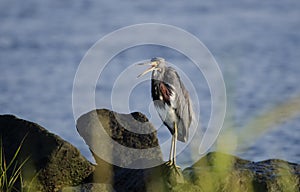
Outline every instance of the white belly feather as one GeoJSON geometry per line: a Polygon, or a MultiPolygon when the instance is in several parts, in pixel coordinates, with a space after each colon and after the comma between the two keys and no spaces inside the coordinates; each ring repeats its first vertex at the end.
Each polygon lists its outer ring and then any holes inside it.
{"type": "Polygon", "coordinates": [[[175,110],[171,107],[166,104],[165,104],[163,108],[162,108],[158,106],[157,105],[156,109],[160,117],[163,121],[164,122],[167,124],[168,124],[169,127],[173,128],[175,121],[177,124],[177,119],[178,119],[175,113],[175,110]]]}
{"type": "Polygon", "coordinates": [[[175,94],[174,91],[170,97],[170,101],[171,105],[170,107],[167,103],[164,103],[164,105],[162,105],[163,101],[163,99],[161,96],[160,101],[155,101],[157,102],[161,102],[161,105],[155,105],[157,111],[160,117],[170,128],[174,128],[174,123],[178,123],[178,118],[175,112],[176,105],[175,98],[175,94]]]}

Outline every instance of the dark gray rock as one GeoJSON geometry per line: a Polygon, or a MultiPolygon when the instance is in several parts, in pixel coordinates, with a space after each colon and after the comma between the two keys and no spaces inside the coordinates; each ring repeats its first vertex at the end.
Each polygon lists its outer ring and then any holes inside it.
{"type": "Polygon", "coordinates": [[[156,130],[144,115],[140,113],[121,114],[104,109],[97,110],[94,110],[80,117],[77,122],[77,129],[79,133],[84,139],[90,148],[95,157],[97,164],[102,164],[101,159],[114,165],[127,168],[141,168],[154,167],[151,165],[158,165],[163,163],[162,156],[156,133],[156,130]]]}
{"type": "Polygon", "coordinates": [[[91,178],[90,176],[90,181],[94,182],[111,183],[116,191],[148,191],[152,189],[163,191],[166,187],[163,177],[163,173],[160,166],[163,162],[162,155],[156,134],[156,130],[142,113],[121,114],[104,109],[98,109],[90,112],[80,117],[77,122],[77,130],[89,146],[97,163],[95,172],[91,178]],[[153,167],[152,165],[158,165],[153,167]]]}
{"type": "Polygon", "coordinates": [[[63,140],[59,137],[49,132],[45,129],[37,124],[24,120],[18,118],[12,115],[0,115],[0,137],[1,139],[6,161],[9,162],[24,139],[24,141],[17,159],[18,163],[24,162],[25,158],[29,158],[22,170],[23,186],[31,187],[29,191],[57,191],[64,186],[74,186],[82,183],[94,170],[94,166],[85,159],[76,148],[69,143],[63,140]]]}

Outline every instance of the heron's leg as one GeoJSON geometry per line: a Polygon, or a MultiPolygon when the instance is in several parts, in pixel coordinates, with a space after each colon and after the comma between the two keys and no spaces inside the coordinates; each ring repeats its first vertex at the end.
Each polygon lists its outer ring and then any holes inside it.
{"type": "Polygon", "coordinates": [[[178,133],[177,127],[177,123],[174,123],[174,135],[173,136],[174,140],[173,143],[174,141],[173,148],[173,163],[176,167],[176,144],[178,133]]]}
{"type": "Polygon", "coordinates": [[[169,162],[168,160],[167,165],[171,166],[171,165],[175,164],[173,162],[174,144],[175,138],[173,133],[172,138],[171,145],[169,157],[169,162]]]}
{"type": "Polygon", "coordinates": [[[173,146],[174,135],[172,135],[171,148],[170,147],[169,161],[171,162],[173,158],[173,150],[174,144],[173,146]]]}

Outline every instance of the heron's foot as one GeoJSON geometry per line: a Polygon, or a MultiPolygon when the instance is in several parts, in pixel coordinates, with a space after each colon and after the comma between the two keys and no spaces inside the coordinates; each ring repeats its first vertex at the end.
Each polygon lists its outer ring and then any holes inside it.
{"type": "Polygon", "coordinates": [[[174,165],[175,165],[173,160],[170,160],[166,162],[165,165],[166,165],[170,167],[174,165]]]}
{"type": "Polygon", "coordinates": [[[172,160],[170,160],[164,164],[169,167],[170,167],[171,171],[173,168],[176,172],[176,173],[180,174],[180,167],[176,165],[176,163],[172,160]]]}

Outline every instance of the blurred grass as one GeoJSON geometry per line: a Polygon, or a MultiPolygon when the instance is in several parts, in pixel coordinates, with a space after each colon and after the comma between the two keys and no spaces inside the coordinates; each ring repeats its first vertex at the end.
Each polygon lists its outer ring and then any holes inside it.
{"type": "MultiPolygon", "coordinates": [[[[22,146],[27,136],[26,134],[25,136],[14,153],[13,152],[13,157],[7,162],[5,155],[5,150],[3,146],[2,139],[0,139],[0,192],[28,192],[37,191],[37,187],[39,183],[37,176],[37,174],[32,178],[24,178],[24,170],[26,165],[28,170],[28,164],[30,157],[25,158],[25,159],[20,161],[19,156],[22,150],[22,146]]],[[[33,170],[35,169],[31,169],[29,170],[33,170]]]]}
{"type": "Polygon", "coordinates": [[[284,122],[294,118],[300,115],[300,96],[297,96],[278,105],[274,107],[253,119],[244,127],[237,133],[239,135],[238,139],[238,143],[246,142],[247,141],[252,140],[256,137],[261,135],[276,126],[284,122]]]}
{"type": "MultiPolygon", "coordinates": [[[[278,105],[270,109],[250,120],[248,124],[240,129],[236,129],[236,128],[231,115],[234,109],[235,108],[231,106],[225,121],[225,125],[226,129],[221,132],[216,143],[216,150],[231,154],[235,153],[239,144],[243,144],[254,140],[277,125],[296,117],[300,114],[300,96],[297,96],[278,105]]],[[[202,180],[200,184],[205,191],[257,191],[254,187],[253,182],[253,178],[243,178],[240,173],[235,173],[236,171],[234,164],[230,156],[217,155],[214,159],[213,168],[206,176],[201,175],[202,180]]],[[[267,181],[267,191],[290,191],[294,192],[299,191],[299,180],[292,170],[288,163],[283,162],[273,171],[276,176],[275,180],[267,181]]]]}
{"type": "Polygon", "coordinates": [[[27,158],[22,162],[18,162],[18,156],[20,152],[23,142],[25,138],[24,138],[18,147],[14,154],[12,158],[9,162],[6,161],[4,149],[2,144],[2,140],[1,138],[0,147],[0,191],[4,192],[8,192],[19,191],[18,186],[17,188],[18,184],[20,186],[22,182],[21,170],[24,165],[28,161],[29,157],[27,158]]]}

